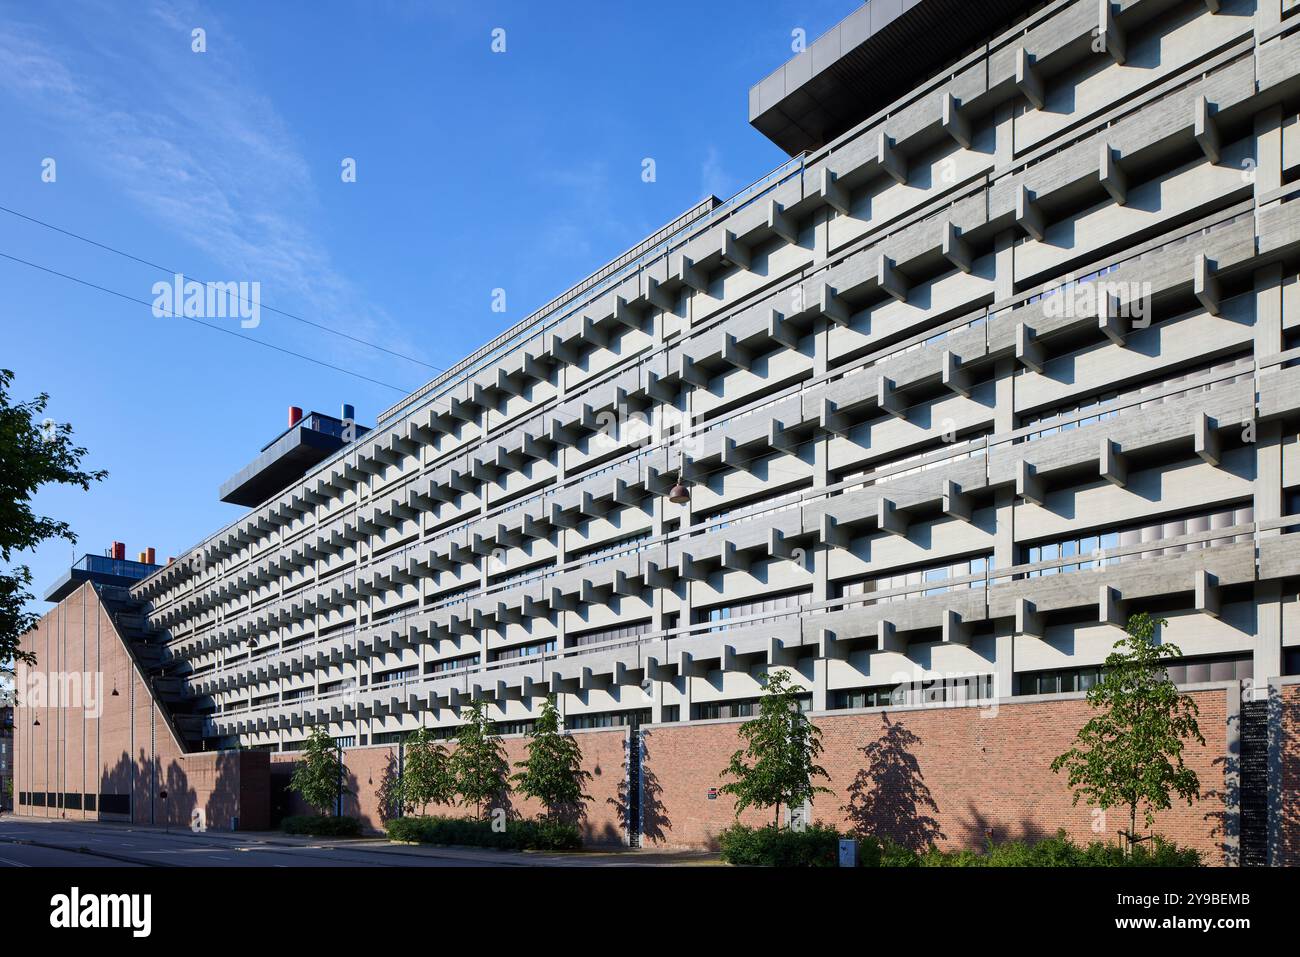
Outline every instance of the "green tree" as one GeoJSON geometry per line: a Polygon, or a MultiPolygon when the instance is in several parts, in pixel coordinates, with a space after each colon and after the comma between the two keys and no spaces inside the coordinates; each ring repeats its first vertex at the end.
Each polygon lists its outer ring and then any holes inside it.
{"type": "Polygon", "coordinates": [[[400,794],[403,805],[412,808],[419,807],[423,815],[429,803],[440,804],[451,804],[456,796],[456,782],[447,749],[434,738],[429,728],[422,728],[406,737],[405,757],[400,786],[400,794]]]}
{"type": "Polygon", "coordinates": [[[1137,819],[1139,805],[1143,806],[1146,829],[1153,825],[1156,811],[1171,807],[1171,793],[1191,803],[1200,796],[1198,775],[1183,762],[1184,741],[1190,739],[1205,744],[1197,723],[1198,709],[1192,697],[1178,693],[1163,664],[1182,655],[1175,645],[1156,643],[1156,629],[1166,623],[1143,613],[1129,617],[1125,637],[1117,642],[1104,664],[1100,681],[1087,692],[1088,705],[1099,712],[1080,729],[1073,747],[1053,760],[1052,771],[1066,770],[1076,806],[1082,798],[1103,809],[1129,807],[1128,847],[1139,841],[1137,819]]]}
{"type": "Polygon", "coordinates": [[[342,767],[336,742],[320,726],[310,733],[290,780],[290,788],[300,794],[308,805],[323,815],[327,815],[342,792],[342,767]]]}
{"type": "Polygon", "coordinates": [[[817,793],[830,793],[828,789],[813,783],[814,777],[829,778],[827,772],[814,762],[823,749],[820,731],[800,709],[798,697],[805,689],[792,683],[788,671],[771,672],[760,681],[763,689],[758,715],[740,726],[739,733],[747,742],[747,747],[734,753],[724,774],[736,779],[720,787],[721,792],[734,796],[736,817],[749,806],[774,808],[774,826],[779,828],[781,807],[799,805],[817,793]]]}
{"type": "MultiPolygon", "coordinates": [[[[103,471],[83,471],[80,466],[86,450],[73,444],[71,426],[43,418],[49,398],[44,392],[31,401],[12,403],[8,391],[14,373],[0,368],[0,559],[8,565],[14,552],[30,551],[46,540],[60,538],[75,545],[76,537],[68,523],[35,515],[30,504],[36,491],[46,485],[73,485],[85,490],[108,475],[103,471]]],[[[19,648],[19,640],[36,622],[39,615],[24,610],[32,595],[27,591],[32,579],[27,565],[18,565],[0,575],[0,671],[11,672],[15,662],[35,665],[35,655],[19,648]]]]}
{"type": "Polygon", "coordinates": [[[522,794],[539,800],[545,805],[547,818],[571,819],[583,816],[585,803],[592,798],[582,790],[591,775],[582,768],[582,750],[571,734],[561,732],[559,728],[559,713],[552,698],[547,697],[527,745],[528,757],[514,766],[522,770],[511,777],[522,794]]]}
{"type": "Polygon", "coordinates": [[[462,709],[461,716],[464,722],[457,734],[457,746],[450,759],[458,793],[464,806],[474,805],[477,816],[482,820],[486,811],[508,788],[507,776],[509,768],[500,737],[493,733],[493,723],[487,715],[485,706],[480,700],[462,709]]]}

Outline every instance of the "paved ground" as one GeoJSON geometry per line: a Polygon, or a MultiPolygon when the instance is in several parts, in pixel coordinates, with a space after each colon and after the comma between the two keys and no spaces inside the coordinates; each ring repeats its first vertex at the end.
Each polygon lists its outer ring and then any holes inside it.
{"type": "Polygon", "coordinates": [[[0,867],[27,866],[335,867],[398,867],[549,866],[572,867],[599,866],[698,866],[718,863],[716,854],[617,850],[562,854],[541,854],[465,848],[439,848],[390,844],[384,839],[333,840],[291,837],[275,832],[231,833],[198,833],[119,824],[36,820],[5,816],[0,819],[0,867]]]}

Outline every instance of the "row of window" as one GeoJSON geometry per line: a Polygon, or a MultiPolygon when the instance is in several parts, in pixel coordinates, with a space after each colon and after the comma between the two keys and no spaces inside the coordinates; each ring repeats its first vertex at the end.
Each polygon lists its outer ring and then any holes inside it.
{"type": "Polygon", "coordinates": [[[1230,377],[1142,402],[1124,409],[1116,409],[1039,431],[1025,439],[1036,439],[1087,426],[1132,411],[1152,407],[1225,385],[1253,379],[1253,364],[1249,358],[1234,357],[1193,367],[1172,376],[1165,376],[1120,390],[1113,390],[1085,399],[1053,407],[1022,417],[1021,426],[1030,426],[1062,416],[1075,414],[1118,400],[1134,400],[1145,394],[1212,372],[1229,372],[1234,369],[1240,370],[1230,377]]]}
{"type": "MultiPolygon", "coordinates": [[[[699,624],[720,622],[733,618],[742,618],[767,612],[789,612],[811,602],[812,598],[811,590],[804,589],[755,600],[747,600],[693,610],[693,624],[699,624]]],[[[766,619],[751,623],[756,624],[764,623],[766,619]]]]}
{"type": "Polygon", "coordinates": [[[647,634],[652,630],[652,623],[647,620],[631,624],[572,634],[567,637],[568,644],[573,647],[596,644],[619,639],[632,638],[647,634]]]}
{"type": "Polygon", "coordinates": [[[496,650],[489,653],[489,661],[502,661],[518,659],[552,652],[557,649],[557,641],[554,637],[543,641],[496,650]]]}
{"type": "MultiPolygon", "coordinates": [[[[1254,674],[1252,655],[1229,655],[1223,656],[1179,659],[1166,665],[1164,670],[1169,680],[1179,685],[1252,678],[1254,674]]],[[[1101,666],[1074,668],[1018,674],[1017,695],[1027,695],[1085,692],[1100,682],[1102,674],[1101,666]]]]}
{"type": "MultiPolygon", "coordinates": [[[[946,580],[974,575],[982,575],[992,567],[992,555],[978,555],[939,565],[900,571],[890,575],[872,576],[845,580],[836,586],[837,597],[842,598],[907,588],[916,589],[925,585],[933,585],[923,591],[925,595],[939,594],[955,588],[982,588],[983,580],[952,586],[943,584],[946,580]]],[[[918,597],[914,590],[908,593],[880,598],[879,603],[901,602],[918,597]]]]}
{"type": "Polygon", "coordinates": [[[1254,518],[1252,505],[1226,508],[1129,526],[1103,533],[1083,535],[1022,547],[1023,563],[1033,564],[1076,557],[1095,556],[1079,562],[1025,573],[1025,577],[1042,577],[1187,551],[1250,540],[1252,535],[1244,534],[1229,538],[1172,546],[1108,558],[1099,553],[1141,544],[1148,541],[1156,541],[1252,523],[1254,518]]]}
{"type": "Polygon", "coordinates": [[[72,810],[98,811],[104,814],[130,814],[130,796],[120,794],[65,792],[22,791],[17,794],[17,803],[22,806],[60,808],[72,810]]]}
{"type": "MultiPolygon", "coordinates": [[[[727,701],[698,703],[693,705],[691,711],[693,720],[706,720],[736,718],[747,718],[755,716],[759,710],[759,698],[749,698],[727,701]]],[[[796,697],[800,710],[805,712],[811,710],[812,701],[811,694],[802,694],[796,697]]],[[[672,719],[664,718],[668,720],[676,720],[676,714],[672,719]]]]}

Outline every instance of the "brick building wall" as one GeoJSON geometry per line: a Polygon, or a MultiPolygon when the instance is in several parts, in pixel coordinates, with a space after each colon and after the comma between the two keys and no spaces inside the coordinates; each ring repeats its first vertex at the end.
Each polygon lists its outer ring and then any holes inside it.
{"type": "MultiPolygon", "coordinates": [[[[586,818],[582,823],[584,842],[591,844],[618,844],[624,841],[623,809],[626,805],[625,730],[574,731],[583,753],[583,767],[591,776],[584,787],[592,800],[586,804],[586,818]]],[[[388,802],[383,799],[398,772],[398,749],[396,745],[348,748],[344,750],[345,788],[344,814],[358,817],[367,831],[381,831],[387,818],[388,802]]],[[[280,814],[303,814],[312,812],[297,794],[288,790],[288,780],[297,761],[297,754],[273,754],[271,758],[274,801],[280,814]]],[[[543,811],[541,803],[512,792],[509,796],[508,810],[512,816],[535,817],[543,811]]],[[[527,738],[512,736],[504,738],[502,744],[514,774],[514,764],[526,758],[527,738]]],[[[472,807],[430,805],[427,813],[451,817],[470,817],[475,813],[472,807]]],[[[454,742],[444,742],[450,752],[455,750],[454,742]]]]}
{"type": "MultiPolygon", "coordinates": [[[[1001,703],[994,716],[973,708],[879,711],[814,717],[826,748],[819,762],[828,772],[830,794],[818,794],[813,803],[813,819],[867,833],[888,833],[904,843],[922,846],[932,842],[949,849],[982,847],[989,829],[997,840],[1048,836],[1063,828],[1075,840],[1112,839],[1125,824],[1125,813],[1113,808],[1094,833],[1094,812],[1084,804],[1074,808],[1065,778],[1050,771],[1051,759],[1068,748],[1090,712],[1084,701],[1076,698],[1001,703]]],[[[721,773],[740,744],[737,720],[681,726],[659,725],[645,730],[646,845],[696,846],[716,844],[717,834],[734,821],[732,798],[721,793],[711,800],[708,791],[726,782],[721,773]]],[[[1202,850],[1211,864],[1223,861],[1219,838],[1227,728],[1227,699],[1225,690],[1194,691],[1206,746],[1190,745],[1185,760],[1199,774],[1203,798],[1192,806],[1178,805],[1157,817],[1155,830],[1167,838],[1202,850]]],[[[747,811],[740,820],[751,825],[770,823],[772,812],[747,811]]]]}
{"type": "Polygon", "coordinates": [[[22,815],[73,820],[101,820],[190,827],[195,810],[202,810],[207,826],[228,830],[236,817],[244,829],[266,828],[269,821],[269,786],[266,756],[250,752],[212,752],[184,754],[140,672],[135,668],[109,614],[90,584],[85,584],[50,611],[22,641],[23,648],[37,654],[37,666],[20,665],[16,677],[21,700],[15,711],[15,812],[22,815]],[[77,695],[55,700],[53,687],[70,688],[66,680],[76,675],[77,695]],[[111,799],[130,797],[129,813],[116,813],[111,799]],[[43,805],[31,800],[33,794],[43,795],[43,805]],[[26,805],[18,802],[23,792],[30,796],[26,805]]]}

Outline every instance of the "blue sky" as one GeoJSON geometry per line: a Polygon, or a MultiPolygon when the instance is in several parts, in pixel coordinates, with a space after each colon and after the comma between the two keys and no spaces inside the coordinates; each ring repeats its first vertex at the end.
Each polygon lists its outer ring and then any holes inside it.
{"type": "MultiPolygon", "coordinates": [[[[0,204],[200,279],[258,281],[262,302],[441,367],[452,363],[712,192],[724,198],[781,164],[785,155],[747,124],[747,88],[791,56],[791,30],[802,27],[811,41],[853,9],[853,0],[734,2],[330,2],[0,2],[0,204]],[[341,181],[343,158],[356,159],[356,183],[341,181]],[[495,288],[506,290],[506,313],[490,309],[495,288]],[[495,28],[505,29],[506,53],[490,50],[495,28]],[[640,179],[645,157],[656,162],[657,182],[640,179]],[[194,28],[206,31],[206,53],[191,50],[194,28]],[[42,181],[47,159],[54,159],[54,182],[42,181]]],[[[123,539],[130,557],[151,544],[162,558],[193,545],[243,511],[218,501],[216,488],[283,428],[289,404],[334,413],[348,400],[368,423],[400,393],[172,318],[156,318],[148,308],[0,258],[0,365],[16,372],[15,397],[51,393],[50,416],[72,424],[89,467],[109,469],[110,477],[90,492],[47,490],[37,498],[38,511],[71,521],[81,555],[123,539]]],[[[148,301],[162,273],[0,212],[0,251],[148,301]]],[[[410,390],[435,371],[309,328],[263,309],[260,326],[244,333],[410,390]]],[[[52,542],[27,558],[41,593],[70,562],[74,549],[52,542]]]]}

